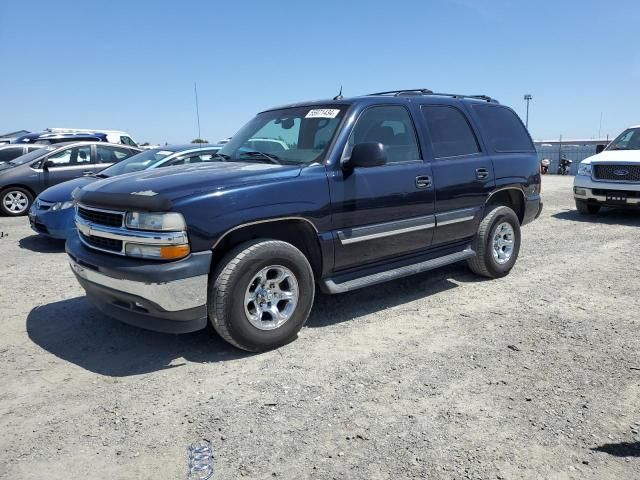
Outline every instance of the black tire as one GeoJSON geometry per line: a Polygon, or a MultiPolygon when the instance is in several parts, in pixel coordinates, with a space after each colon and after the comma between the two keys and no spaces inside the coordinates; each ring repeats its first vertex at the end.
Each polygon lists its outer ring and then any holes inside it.
{"type": "Polygon", "coordinates": [[[518,218],[514,211],[510,208],[505,206],[492,206],[480,224],[478,231],[471,244],[472,249],[476,252],[476,256],[466,260],[470,268],[476,274],[491,278],[499,278],[507,275],[513,267],[518,257],[521,241],[520,223],[518,218]],[[507,223],[511,228],[513,232],[513,249],[509,258],[504,263],[500,263],[494,257],[493,248],[493,240],[497,230],[503,223],[507,223]]]}
{"type": "Polygon", "coordinates": [[[241,349],[254,352],[270,350],[286,344],[296,339],[300,330],[306,321],[312,308],[315,292],[315,284],[313,272],[308,260],[303,253],[291,244],[281,241],[265,239],[259,239],[241,244],[227,254],[211,275],[208,307],[210,321],[217,332],[224,340],[241,349]],[[289,318],[280,326],[271,330],[262,330],[253,325],[245,313],[245,295],[254,276],[263,269],[274,265],[285,267],[294,275],[298,285],[298,301],[289,318]]]}
{"type": "Polygon", "coordinates": [[[33,195],[27,189],[20,187],[10,187],[0,191],[0,212],[5,215],[15,217],[25,215],[27,214],[33,202],[33,195]],[[26,200],[26,206],[18,211],[12,209],[6,202],[10,200],[10,195],[16,195],[26,200]]]}
{"type": "Polygon", "coordinates": [[[587,202],[587,201],[579,199],[575,199],[576,208],[579,213],[583,215],[591,215],[596,214],[601,210],[601,205],[587,202]]]}

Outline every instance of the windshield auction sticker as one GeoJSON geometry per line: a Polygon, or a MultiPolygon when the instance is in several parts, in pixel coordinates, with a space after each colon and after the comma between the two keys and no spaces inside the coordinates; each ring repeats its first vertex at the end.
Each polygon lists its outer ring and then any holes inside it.
{"type": "Polygon", "coordinates": [[[340,110],[338,109],[312,109],[306,114],[305,118],[328,118],[333,119],[339,114],[340,110]]]}

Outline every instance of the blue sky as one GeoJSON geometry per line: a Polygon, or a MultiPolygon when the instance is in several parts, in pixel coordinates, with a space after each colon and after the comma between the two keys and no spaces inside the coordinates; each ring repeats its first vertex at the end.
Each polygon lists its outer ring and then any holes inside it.
{"type": "Polygon", "coordinates": [[[19,129],[38,130],[49,126],[127,129],[138,142],[185,142],[197,136],[193,92],[193,81],[198,83],[202,136],[212,142],[231,135],[261,109],[289,102],[331,97],[342,85],[346,96],[397,88],[427,87],[439,91],[488,94],[513,107],[524,118],[523,94],[531,92],[530,129],[534,138],[589,137],[597,135],[602,111],[602,135],[614,136],[629,124],[640,124],[640,50],[637,43],[640,21],[640,2],[624,0],[614,2],[572,1],[445,0],[441,1],[259,1],[129,1],[89,2],[0,0],[0,133],[19,129]]]}

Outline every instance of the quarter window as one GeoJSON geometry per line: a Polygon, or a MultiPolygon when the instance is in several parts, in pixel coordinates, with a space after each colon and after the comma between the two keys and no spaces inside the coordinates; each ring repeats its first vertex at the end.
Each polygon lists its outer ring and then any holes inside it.
{"type": "Polygon", "coordinates": [[[354,146],[359,143],[378,142],[384,145],[388,163],[395,163],[418,160],[421,158],[413,124],[408,112],[403,106],[378,106],[367,109],[358,119],[349,139],[345,156],[349,156],[354,146]]]}
{"type": "Polygon", "coordinates": [[[463,113],[456,108],[447,106],[422,106],[422,113],[426,123],[432,147],[434,159],[440,158],[469,155],[475,154],[480,152],[479,146],[476,137],[463,113]]]}
{"type": "Polygon", "coordinates": [[[481,126],[487,137],[490,144],[496,152],[533,152],[535,150],[528,133],[518,116],[510,109],[501,106],[493,105],[474,105],[473,107],[481,122],[481,126]]]}

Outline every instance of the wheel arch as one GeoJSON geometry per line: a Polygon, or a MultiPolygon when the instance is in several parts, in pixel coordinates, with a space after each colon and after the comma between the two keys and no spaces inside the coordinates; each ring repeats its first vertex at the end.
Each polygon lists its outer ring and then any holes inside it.
{"type": "Polygon", "coordinates": [[[212,269],[217,265],[217,261],[237,245],[253,239],[261,238],[279,240],[289,243],[297,248],[305,255],[309,262],[316,278],[320,278],[323,267],[323,256],[317,229],[313,223],[304,217],[284,217],[257,221],[239,225],[228,230],[219,237],[212,247],[213,256],[212,269]]]}
{"type": "Polygon", "coordinates": [[[485,203],[484,208],[486,214],[489,206],[502,205],[509,207],[515,212],[521,225],[523,221],[525,213],[525,201],[526,201],[524,192],[521,187],[513,186],[508,186],[506,187],[502,187],[495,190],[490,194],[485,203]]]}

